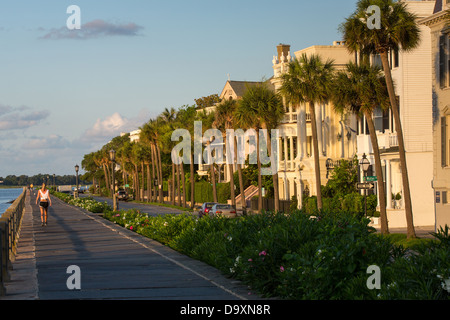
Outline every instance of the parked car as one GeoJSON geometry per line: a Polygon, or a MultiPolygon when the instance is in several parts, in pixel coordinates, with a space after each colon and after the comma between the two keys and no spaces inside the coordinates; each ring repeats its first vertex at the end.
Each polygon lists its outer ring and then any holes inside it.
{"type": "Polygon", "coordinates": [[[223,216],[228,218],[232,218],[237,216],[236,214],[236,210],[232,205],[228,204],[214,204],[209,213],[210,216],[223,216]]]}
{"type": "Polygon", "coordinates": [[[125,201],[128,200],[128,195],[126,191],[124,190],[119,190],[117,193],[117,199],[120,201],[121,200],[125,201]]]}
{"type": "Polygon", "coordinates": [[[209,215],[209,212],[213,206],[213,205],[217,204],[214,202],[204,202],[200,208],[199,213],[199,218],[203,217],[205,215],[209,215]]]}

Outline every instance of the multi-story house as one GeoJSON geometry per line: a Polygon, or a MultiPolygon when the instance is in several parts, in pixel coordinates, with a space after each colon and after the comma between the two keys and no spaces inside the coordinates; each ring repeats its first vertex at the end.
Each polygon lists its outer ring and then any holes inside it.
{"type": "MultiPolygon", "coordinates": [[[[304,194],[311,195],[316,195],[316,186],[312,139],[311,119],[308,106],[304,104],[297,105],[285,104],[286,112],[284,121],[279,127],[280,132],[279,147],[279,181],[280,199],[290,200],[293,196],[297,196],[299,208],[301,208],[304,194]]],[[[356,129],[357,125],[356,116],[351,114],[343,115],[334,112],[332,103],[316,104],[315,109],[318,132],[319,157],[321,177],[321,183],[326,184],[331,170],[339,159],[352,159],[356,152],[356,129]]],[[[355,56],[350,54],[343,42],[335,42],[332,46],[317,45],[295,52],[294,56],[298,58],[304,53],[308,55],[314,54],[319,55],[324,60],[333,59],[336,69],[343,69],[348,62],[355,61],[355,56]]],[[[271,81],[277,91],[281,85],[280,75],[287,71],[287,65],[292,58],[289,45],[280,44],[277,48],[277,55],[273,59],[274,76],[271,81]]]]}
{"type": "MultiPolygon", "coordinates": [[[[390,60],[391,70],[399,103],[399,107],[405,145],[413,212],[414,226],[431,226],[435,225],[432,182],[433,178],[433,142],[432,127],[431,40],[430,30],[426,26],[420,25],[421,37],[420,45],[415,49],[409,52],[390,52],[390,60]]],[[[387,211],[389,227],[406,227],[403,198],[403,187],[399,154],[397,133],[391,110],[379,110],[374,113],[373,119],[376,127],[386,188],[387,211]]],[[[359,159],[365,152],[373,165],[373,152],[365,118],[362,118],[358,123],[357,152],[359,159]]],[[[436,2],[432,1],[405,1],[408,10],[417,15],[419,19],[431,16],[436,2]]],[[[372,64],[382,66],[379,56],[371,56],[372,64]]]]}
{"type": "Polygon", "coordinates": [[[450,10],[450,0],[437,0],[432,14],[421,21],[424,26],[428,27],[431,33],[431,42],[430,46],[431,52],[430,62],[432,67],[432,79],[431,83],[432,87],[432,115],[433,161],[432,159],[433,166],[432,183],[434,200],[436,224],[436,228],[443,227],[445,224],[450,225],[450,203],[449,199],[450,193],[450,10]]]}

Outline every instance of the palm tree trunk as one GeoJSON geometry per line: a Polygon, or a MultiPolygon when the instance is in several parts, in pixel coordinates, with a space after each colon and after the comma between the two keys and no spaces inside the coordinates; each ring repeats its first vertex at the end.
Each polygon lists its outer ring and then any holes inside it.
{"type": "MultiPolygon", "coordinates": [[[[214,168],[214,164],[211,158],[210,168],[211,180],[213,191],[213,202],[218,202],[217,196],[216,183],[215,173],[214,168]]],[[[210,141],[207,142],[208,153],[208,157],[211,157],[210,148],[210,141]]]]}
{"type": "MultiPolygon", "coordinates": [[[[275,170],[275,172],[272,176],[273,180],[274,194],[274,208],[275,212],[280,212],[279,199],[278,177],[278,170],[275,170]]],[[[277,167],[275,155],[272,152],[272,147],[270,135],[269,134],[267,143],[269,155],[271,160],[271,170],[272,170],[277,167]]]]}
{"type": "Polygon", "coordinates": [[[311,118],[312,131],[313,151],[315,170],[316,185],[317,201],[317,206],[319,211],[321,211],[323,207],[322,203],[321,186],[320,166],[319,159],[318,138],[317,131],[317,127],[315,111],[315,105],[313,101],[309,103],[311,118]]]}
{"type": "Polygon", "coordinates": [[[160,185],[158,186],[159,190],[159,199],[160,203],[162,203],[164,202],[163,195],[163,179],[162,168],[161,153],[160,149],[157,143],[156,142],[156,147],[158,158],[158,164],[160,175],[160,185]]]}
{"type": "Polygon", "coordinates": [[[175,168],[175,163],[172,163],[172,179],[170,188],[171,192],[171,199],[172,205],[175,205],[176,200],[175,195],[175,173],[176,175],[175,168]]]}
{"type": "Polygon", "coordinates": [[[402,128],[397,101],[388,58],[388,52],[383,50],[380,54],[384,72],[391,105],[391,109],[393,113],[399,146],[399,152],[403,186],[405,206],[405,210],[407,226],[407,238],[410,239],[416,237],[413,219],[411,195],[408,175],[406,158],[404,141],[402,128]]]}
{"type": "Polygon", "coordinates": [[[182,205],[185,209],[186,205],[186,191],[185,178],[184,167],[183,163],[180,163],[180,167],[181,179],[183,192],[182,195],[182,205]]]}
{"type": "Polygon", "coordinates": [[[145,176],[144,163],[142,160],[141,165],[141,169],[142,173],[141,171],[142,179],[141,185],[142,197],[140,193],[141,199],[141,201],[144,201],[145,183],[145,176]]]}
{"type": "Polygon", "coordinates": [[[102,165],[105,177],[105,181],[107,189],[109,191],[108,193],[108,197],[111,193],[111,186],[109,182],[109,176],[107,170],[107,169],[104,163],[102,165]]]}
{"type": "Polygon", "coordinates": [[[257,127],[256,132],[257,156],[258,179],[258,212],[261,213],[262,211],[262,182],[261,171],[260,152],[260,145],[259,130],[257,127]]]}
{"type": "Polygon", "coordinates": [[[140,201],[140,195],[139,178],[139,171],[138,166],[139,165],[135,164],[135,188],[136,200],[139,201],[140,201]]]}
{"type": "Polygon", "coordinates": [[[242,166],[239,162],[238,159],[239,159],[237,151],[237,144],[236,137],[233,138],[233,142],[236,158],[237,167],[238,171],[239,185],[241,197],[241,204],[243,212],[243,215],[246,215],[246,205],[245,192],[243,180],[242,170],[242,166]]]}
{"type": "Polygon", "coordinates": [[[383,234],[389,234],[387,215],[386,210],[386,195],[384,179],[383,178],[381,162],[379,148],[376,132],[371,113],[365,110],[364,114],[366,118],[369,129],[369,132],[375,159],[375,169],[377,177],[379,194],[380,208],[381,232],[383,234]]]}
{"type": "Polygon", "coordinates": [[[190,193],[191,202],[190,206],[192,210],[194,208],[195,200],[195,185],[194,160],[194,156],[193,152],[191,152],[190,159],[190,173],[191,191],[190,189],[191,195],[190,193]]]}
{"type": "MultiPolygon", "coordinates": [[[[234,185],[234,171],[233,169],[234,159],[228,159],[231,155],[230,141],[226,141],[226,155],[229,165],[228,163],[228,167],[230,178],[230,191],[231,203],[233,207],[236,207],[236,203],[234,185]]],[[[229,137],[233,139],[232,141],[234,141],[234,135],[233,137],[229,137]]]]}
{"type": "Polygon", "coordinates": [[[181,194],[180,177],[180,164],[179,164],[175,166],[176,172],[176,180],[177,186],[178,206],[181,206],[181,194]]]}
{"type": "Polygon", "coordinates": [[[149,202],[151,201],[150,196],[151,198],[151,176],[150,169],[150,165],[147,161],[146,165],[147,173],[147,202],[149,202]]]}
{"type": "Polygon", "coordinates": [[[154,156],[154,147],[155,146],[151,145],[151,150],[152,168],[152,202],[156,202],[157,195],[156,190],[157,190],[155,184],[154,186],[155,176],[155,166],[156,160],[154,156]]]}

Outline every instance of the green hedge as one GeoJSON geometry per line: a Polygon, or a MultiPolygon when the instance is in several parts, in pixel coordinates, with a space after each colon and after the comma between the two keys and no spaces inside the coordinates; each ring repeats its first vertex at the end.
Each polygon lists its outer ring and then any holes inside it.
{"type": "MultiPolygon", "coordinates": [[[[200,203],[208,202],[212,202],[214,198],[213,197],[213,189],[212,185],[208,182],[195,182],[195,202],[200,203]]],[[[218,201],[220,203],[227,203],[227,200],[230,199],[230,183],[217,183],[216,185],[218,201]]],[[[186,189],[190,191],[190,187],[186,189]]]]}
{"type": "MultiPolygon", "coordinates": [[[[335,213],[342,212],[354,214],[363,214],[365,209],[364,206],[364,197],[358,193],[349,193],[351,194],[342,195],[338,194],[333,197],[324,197],[322,201],[323,201],[323,211],[328,212],[333,212],[335,213]]],[[[308,214],[317,214],[317,200],[316,196],[311,196],[303,199],[303,205],[304,211],[308,214]]],[[[367,196],[367,216],[376,216],[377,196],[375,195],[367,196]]]]}

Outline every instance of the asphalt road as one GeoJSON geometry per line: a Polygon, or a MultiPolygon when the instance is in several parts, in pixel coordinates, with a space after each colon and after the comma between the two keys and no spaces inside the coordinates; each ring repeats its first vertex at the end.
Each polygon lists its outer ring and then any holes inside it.
{"type": "MultiPolygon", "coordinates": [[[[173,208],[169,208],[169,207],[146,204],[131,202],[119,201],[119,210],[137,209],[144,213],[150,214],[148,215],[153,216],[172,214],[177,214],[188,213],[191,211],[185,211],[173,208]]],[[[107,202],[112,208],[113,202],[111,198],[92,196],[93,199],[100,202],[107,202]]],[[[91,196],[88,194],[80,194],[80,197],[86,197],[91,196]]]]}

